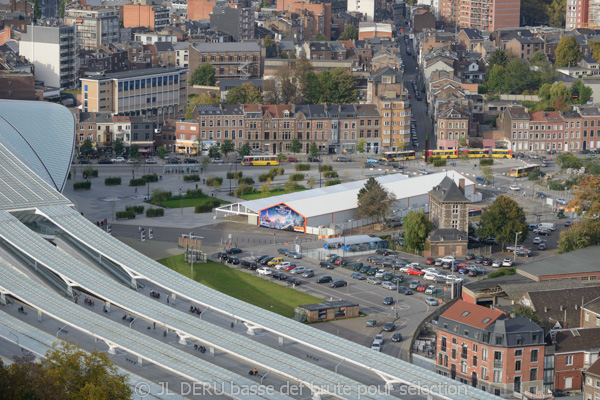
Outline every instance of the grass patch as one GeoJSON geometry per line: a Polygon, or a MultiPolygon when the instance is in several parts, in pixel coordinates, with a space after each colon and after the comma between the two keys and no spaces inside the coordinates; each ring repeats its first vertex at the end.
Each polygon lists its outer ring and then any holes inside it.
{"type": "Polygon", "coordinates": [[[215,199],[219,201],[220,205],[229,204],[228,202],[223,200],[208,196],[204,196],[202,197],[194,198],[174,199],[161,202],[158,205],[162,207],[169,208],[180,208],[183,201],[183,207],[193,207],[207,203],[211,203],[215,199]]]}
{"type": "MultiPolygon", "coordinates": [[[[263,196],[260,190],[255,193],[246,194],[240,197],[245,200],[254,200],[273,196],[291,193],[293,193],[282,188],[277,188],[279,189],[272,189],[267,195],[263,196]]],[[[299,185],[298,189],[293,191],[293,192],[297,192],[306,190],[306,188],[299,185]]]]}
{"type": "MultiPolygon", "coordinates": [[[[283,316],[291,318],[294,314],[294,309],[299,305],[324,302],[324,300],[295,290],[271,281],[270,278],[264,279],[241,270],[211,261],[206,263],[194,264],[194,280],[220,292],[283,316]]],[[[158,260],[158,262],[187,277],[190,277],[190,265],[184,262],[184,254],[158,260]]]]}

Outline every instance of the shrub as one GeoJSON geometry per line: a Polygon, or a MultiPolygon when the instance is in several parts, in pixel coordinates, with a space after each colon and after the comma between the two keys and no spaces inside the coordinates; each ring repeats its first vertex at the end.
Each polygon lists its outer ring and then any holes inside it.
{"type": "Polygon", "coordinates": [[[269,170],[269,174],[273,176],[273,177],[279,175],[281,176],[284,175],[285,171],[283,167],[274,167],[269,170]]]}
{"type": "Polygon", "coordinates": [[[272,179],[271,180],[275,177],[274,176],[268,173],[264,173],[266,174],[260,174],[258,178],[259,180],[259,182],[267,182],[268,179],[272,179]]]}
{"type": "Polygon", "coordinates": [[[552,182],[549,182],[549,189],[552,190],[560,191],[564,190],[564,187],[562,183],[554,181],[550,181],[552,182]]]}
{"type": "Polygon", "coordinates": [[[150,200],[151,203],[156,205],[162,202],[170,200],[173,197],[171,192],[169,191],[165,191],[161,189],[155,189],[152,193],[150,200]]]}
{"type": "Polygon", "coordinates": [[[218,207],[219,207],[221,203],[220,202],[218,199],[214,199],[213,197],[212,202],[212,204],[213,208],[218,207]]]}
{"type": "Polygon", "coordinates": [[[319,172],[324,172],[331,171],[333,170],[333,166],[324,164],[320,164],[322,165],[319,165],[319,172]]]}
{"type": "Polygon", "coordinates": [[[140,178],[136,179],[131,179],[130,182],[130,186],[143,186],[146,184],[146,180],[143,178],[140,178]]]}
{"type": "Polygon", "coordinates": [[[193,174],[191,175],[184,175],[183,179],[185,182],[190,181],[198,182],[200,179],[199,175],[197,174],[193,174]]]}
{"type": "Polygon", "coordinates": [[[310,164],[304,164],[300,163],[302,164],[296,164],[295,166],[295,170],[298,171],[306,171],[310,170],[310,164]]]}
{"type": "Polygon", "coordinates": [[[254,193],[254,187],[242,183],[236,188],[234,192],[234,196],[239,197],[243,195],[248,194],[254,193]]]}
{"type": "Polygon", "coordinates": [[[204,196],[203,191],[200,189],[188,189],[185,194],[184,197],[189,199],[192,198],[199,198],[204,196]]]}
{"type": "Polygon", "coordinates": [[[141,176],[143,177],[141,178],[146,180],[146,182],[157,182],[158,180],[158,176],[155,172],[154,174],[149,174],[141,176]]]}
{"type": "Polygon", "coordinates": [[[289,192],[293,192],[294,191],[298,188],[298,184],[294,181],[290,180],[291,181],[286,182],[284,186],[285,191],[289,192]]]}
{"type": "Polygon", "coordinates": [[[338,173],[336,171],[330,170],[325,175],[326,178],[335,178],[339,177],[338,173]]]}
{"type": "Polygon", "coordinates": [[[127,206],[125,207],[125,211],[130,211],[136,214],[143,214],[144,212],[145,207],[143,205],[139,206],[135,206],[131,205],[132,206],[127,206]]]}
{"type": "Polygon", "coordinates": [[[511,267],[509,268],[501,268],[489,274],[487,277],[489,279],[495,278],[508,275],[513,275],[517,272],[515,267],[511,267]]]}
{"type": "Polygon", "coordinates": [[[116,218],[119,219],[134,219],[135,217],[135,213],[132,211],[120,211],[116,212],[116,218]]]}
{"type": "Polygon", "coordinates": [[[202,204],[200,204],[195,206],[195,208],[194,212],[196,213],[200,213],[211,212],[213,207],[212,202],[206,202],[202,204]]]}
{"type": "Polygon", "coordinates": [[[289,180],[295,182],[304,180],[305,174],[301,173],[297,173],[289,176],[289,180]]]}
{"type": "Polygon", "coordinates": [[[435,167],[439,167],[446,166],[447,164],[447,159],[438,157],[431,157],[429,160],[431,164],[435,167]]]}
{"type": "Polygon", "coordinates": [[[146,217],[160,217],[164,216],[164,209],[162,208],[150,208],[146,210],[146,217]]]}
{"type": "Polygon", "coordinates": [[[229,179],[238,179],[243,177],[243,172],[241,171],[230,171],[226,173],[226,178],[229,179]]]}
{"type": "Polygon", "coordinates": [[[116,185],[120,185],[121,183],[121,177],[109,177],[105,178],[105,185],[109,186],[116,185]]]}
{"type": "Polygon", "coordinates": [[[98,170],[94,169],[92,172],[91,176],[94,177],[98,177],[98,170]]]}
{"type": "Polygon", "coordinates": [[[544,176],[545,174],[545,173],[539,170],[534,170],[530,172],[528,176],[528,180],[535,181],[544,176]]]}
{"type": "Polygon", "coordinates": [[[243,178],[239,178],[238,180],[238,184],[240,185],[244,184],[245,185],[254,185],[254,179],[251,177],[247,177],[243,178]]]}
{"type": "Polygon", "coordinates": [[[493,165],[494,161],[493,159],[489,158],[484,158],[480,160],[480,167],[483,166],[488,166],[493,165]]]}
{"type": "Polygon", "coordinates": [[[83,181],[79,182],[75,182],[73,185],[74,190],[90,190],[91,188],[91,182],[89,181],[83,181]]]}
{"type": "Polygon", "coordinates": [[[89,165],[85,167],[83,171],[83,178],[86,179],[90,177],[97,177],[98,175],[98,170],[96,170],[90,165],[89,165]]]}
{"type": "Polygon", "coordinates": [[[221,177],[210,177],[206,179],[206,185],[209,186],[221,186],[223,182],[223,178],[221,177]]]}
{"type": "Polygon", "coordinates": [[[339,179],[331,179],[325,183],[325,186],[331,186],[339,184],[341,184],[341,180],[339,179]]]}
{"type": "Polygon", "coordinates": [[[581,168],[582,164],[581,160],[570,153],[565,153],[556,157],[556,161],[560,166],[560,167],[564,169],[571,168],[577,169],[581,168]]]}

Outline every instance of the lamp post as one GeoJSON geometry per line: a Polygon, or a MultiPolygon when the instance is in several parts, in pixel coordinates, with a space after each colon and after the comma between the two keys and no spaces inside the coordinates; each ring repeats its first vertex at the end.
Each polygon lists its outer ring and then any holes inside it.
{"type": "Polygon", "coordinates": [[[321,187],[322,180],[322,175],[321,164],[322,166],[321,162],[322,162],[320,158],[319,161],[319,169],[320,179],[319,184],[320,182],[320,189],[322,186],[321,187]]]}
{"type": "Polygon", "coordinates": [[[230,167],[229,172],[230,189],[229,194],[231,197],[232,193],[232,163],[229,163],[230,167]]]}
{"type": "Polygon", "coordinates": [[[517,245],[518,236],[523,232],[516,232],[515,235],[515,241],[514,254],[513,263],[517,262],[516,261],[517,245]]]}
{"type": "Polygon", "coordinates": [[[146,172],[147,184],[147,201],[151,200],[150,199],[150,194],[149,196],[150,190],[150,171],[147,170],[146,172]]]}

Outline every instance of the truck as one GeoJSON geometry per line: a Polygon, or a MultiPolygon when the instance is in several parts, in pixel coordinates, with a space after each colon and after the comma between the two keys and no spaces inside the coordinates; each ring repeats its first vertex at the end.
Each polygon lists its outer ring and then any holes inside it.
{"type": "Polygon", "coordinates": [[[554,223],[540,223],[538,226],[538,228],[545,228],[549,230],[554,231],[555,229],[556,228],[554,223]]]}

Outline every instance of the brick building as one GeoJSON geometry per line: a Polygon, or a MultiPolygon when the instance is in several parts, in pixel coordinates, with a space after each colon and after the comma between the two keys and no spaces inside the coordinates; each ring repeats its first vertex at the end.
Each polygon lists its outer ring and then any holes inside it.
{"type": "Polygon", "coordinates": [[[234,42],[230,43],[194,43],[189,48],[189,67],[192,72],[201,65],[205,63],[211,63],[215,70],[215,76],[217,80],[226,79],[243,79],[258,78],[262,77],[264,70],[265,49],[255,42],[251,42],[237,43],[234,42]]]}
{"type": "Polygon", "coordinates": [[[600,360],[596,360],[584,373],[584,377],[585,381],[583,392],[583,400],[597,400],[600,396],[600,360]]]}
{"type": "Polygon", "coordinates": [[[149,5],[127,4],[123,6],[123,25],[125,28],[146,27],[152,30],[158,30],[168,25],[170,21],[169,14],[169,10],[166,6],[160,5],[149,5]]]}
{"type": "Polygon", "coordinates": [[[500,396],[514,393],[533,394],[542,393],[545,349],[543,329],[525,317],[507,318],[502,311],[475,305],[459,300],[438,317],[438,335],[436,343],[436,371],[440,374],[500,396]]]}
{"type": "Polygon", "coordinates": [[[22,72],[0,71],[0,99],[27,100],[36,100],[35,82],[35,78],[33,74],[29,72],[22,72]]]}
{"type": "Polygon", "coordinates": [[[187,19],[194,21],[201,20],[205,20],[209,19],[212,11],[216,4],[216,1],[206,0],[188,0],[187,5],[187,19]]]}
{"type": "Polygon", "coordinates": [[[443,21],[451,25],[462,28],[468,28],[492,31],[502,28],[512,28],[520,26],[520,0],[493,0],[484,2],[479,0],[440,0],[440,16],[443,21]]]}
{"type": "Polygon", "coordinates": [[[455,149],[459,148],[459,140],[463,138],[469,143],[470,115],[460,104],[450,103],[444,106],[438,113],[436,121],[436,133],[438,149],[455,149]]]}

